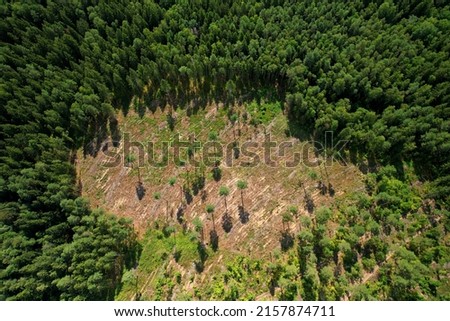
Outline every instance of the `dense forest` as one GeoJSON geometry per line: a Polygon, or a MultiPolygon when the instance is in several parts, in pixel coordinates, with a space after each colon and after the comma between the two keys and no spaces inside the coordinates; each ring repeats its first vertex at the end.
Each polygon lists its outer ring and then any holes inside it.
{"type": "MultiPolygon", "coordinates": [[[[104,300],[113,298],[124,270],[136,264],[139,248],[131,222],[90,207],[80,195],[75,166],[77,149],[95,155],[104,138],[117,130],[116,112],[127,114],[131,105],[140,115],[152,109],[174,106],[189,109],[190,114],[212,102],[225,102],[225,108],[233,109],[234,102],[251,100],[264,89],[281,102],[289,121],[290,135],[321,140],[327,131],[335,131],[337,138],[350,141],[342,157],[356,163],[368,160],[367,192],[333,213],[326,209],[317,212],[314,222],[304,221],[305,228],[298,236],[297,271],[287,273],[285,267],[272,267],[279,277],[293,280],[281,299],[294,299],[300,286],[303,299],[343,299],[348,282],[363,269],[369,269],[389,256],[394,258],[381,269],[378,284],[363,285],[353,292],[351,299],[391,299],[395,300],[450,299],[449,269],[450,191],[450,6],[446,0],[270,1],[169,0],[111,1],[72,0],[68,1],[2,1],[0,25],[0,120],[0,240],[0,300],[104,300]],[[341,225],[332,239],[328,237],[326,224],[333,217],[341,225]],[[337,256],[343,257],[344,271],[335,279],[333,262],[337,256]],[[415,190],[405,166],[412,169],[421,186],[420,193],[415,190]],[[385,239],[396,246],[389,249],[385,239]]],[[[216,299],[235,299],[240,297],[220,296],[216,299]]]]}

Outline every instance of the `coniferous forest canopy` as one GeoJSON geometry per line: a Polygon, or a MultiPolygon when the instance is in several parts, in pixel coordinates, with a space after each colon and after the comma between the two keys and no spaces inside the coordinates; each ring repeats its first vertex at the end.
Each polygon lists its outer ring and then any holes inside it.
{"type": "MultiPolygon", "coordinates": [[[[1,73],[0,94],[0,240],[0,300],[112,300],[125,270],[135,265],[140,249],[131,222],[90,207],[78,190],[75,162],[76,151],[94,149],[101,133],[114,133],[117,112],[127,113],[131,102],[140,114],[157,106],[176,105],[179,109],[195,99],[199,109],[211,102],[225,102],[227,106],[268,88],[281,101],[293,135],[306,134],[320,140],[326,131],[334,131],[339,139],[348,140],[346,154],[353,163],[367,160],[371,169],[366,177],[367,189],[339,218],[340,227],[333,240],[325,235],[325,224],[331,215],[326,210],[317,213],[317,223],[297,236],[299,269],[294,274],[300,277],[283,291],[283,299],[295,299],[289,291],[300,292],[305,300],[336,300],[344,297],[353,275],[357,275],[361,256],[364,267],[373,266],[392,255],[393,259],[381,267],[377,283],[363,285],[352,292],[351,299],[432,300],[449,300],[450,159],[450,6],[446,0],[269,1],[170,0],[112,1],[71,0],[67,1],[2,1],[0,8],[1,73]],[[339,255],[343,256],[345,271],[338,276],[332,270],[333,260],[339,255]],[[413,170],[422,187],[417,194],[404,165],[413,170]],[[397,236],[392,253],[384,240],[395,231],[397,236]],[[359,240],[364,233],[370,236],[369,242],[359,240]]],[[[288,273],[281,267],[277,271],[289,280],[288,273]]]]}

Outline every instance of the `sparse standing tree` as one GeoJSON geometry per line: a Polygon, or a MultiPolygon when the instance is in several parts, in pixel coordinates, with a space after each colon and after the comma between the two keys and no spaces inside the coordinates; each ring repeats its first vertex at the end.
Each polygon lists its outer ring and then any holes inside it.
{"type": "Polygon", "coordinates": [[[285,211],[287,212],[283,212],[282,216],[282,220],[283,228],[286,232],[287,231],[290,229],[289,223],[293,221],[293,217],[290,211],[285,211]]]}
{"type": "Polygon", "coordinates": [[[199,234],[200,238],[201,245],[202,244],[204,244],[204,229],[203,222],[197,217],[193,220],[192,224],[193,223],[195,231],[199,234]]]}
{"type": "Polygon", "coordinates": [[[226,212],[228,212],[227,203],[227,197],[229,194],[229,188],[225,186],[221,186],[219,190],[219,195],[223,197],[224,199],[225,206],[226,208],[226,212]]]}
{"type": "Polygon", "coordinates": [[[241,203],[243,208],[244,208],[244,204],[243,191],[245,189],[248,187],[247,181],[243,180],[238,180],[238,182],[236,184],[237,188],[240,190],[241,198],[241,203]]]}
{"type": "Polygon", "coordinates": [[[327,179],[328,187],[328,189],[331,185],[328,172],[327,170],[327,166],[325,161],[323,164],[323,165],[325,173],[327,179]]]}
{"type": "Polygon", "coordinates": [[[207,214],[211,215],[213,223],[213,229],[215,232],[215,222],[214,213],[215,209],[214,205],[210,204],[208,204],[205,209],[206,209],[207,214]]]}

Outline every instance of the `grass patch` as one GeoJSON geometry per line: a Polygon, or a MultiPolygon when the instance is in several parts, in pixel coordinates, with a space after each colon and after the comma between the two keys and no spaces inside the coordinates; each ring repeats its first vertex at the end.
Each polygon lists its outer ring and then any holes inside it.
{"type": "Polygon", "coordinates": [[[206,112],[196,114],[189,117],[189,122],[188,133],[194,133],[198,139],[202,140],[206,140],[208,137],[208,133],[213,132],[220,133],[226,126],[226,112],[223,108],[218,111],[217,115],[210,119],[206,119],[206,112]]]}
{"type": "Polygon", "coordinates": [[[186,268],[191,267],[193,262],[198,258],[196,234],[189,232],[186,233],[177,233],[176,238],[176,249],[180,254],[178,261],[179,264],[186,268]]]}
{"type": "Polygon", "coordinates": [[[136,270],[128,270],[124,272],[122,280],[122,285],[119,292],[116,297],[117,300],[128,300],[132,297],[136,290],[144,286],[155,289],[159,280],[165,275],[167,268],[166,268],[170,261],[176,259],[177,263],[187,269],[192,268],[194,260],[198,260],[197,241],[196,235],[191,232],[183,233],[177,225],[174,229],[175,233],[175,238],[173,233],[164,233],[161,229],[155,228],[150,228],[146,233],[141,243],[142,247],[142,252],[140,257],[138,266],[136,270]]]}
{"type": "Polygon", "coordinates": [[[270,102],[265,102],[257,103],[254,99],[248,106],[247,104],[247,109],[252,117],[251,122],[255,125],[261,124],[266,125],[271,122],[274,118],[282,112],[282,104],[280,101],[270,102]]]}

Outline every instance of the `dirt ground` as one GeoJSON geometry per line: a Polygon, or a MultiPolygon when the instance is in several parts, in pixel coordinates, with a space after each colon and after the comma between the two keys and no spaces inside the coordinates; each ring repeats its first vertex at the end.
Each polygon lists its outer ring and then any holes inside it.
{"type": "MultiPolygon", "coordinates": [[[[251,149],[263,160],[266,134],[270,133],[272,141],[290,143],[293,147],[288,149],[284,154],[273,148],[274,164],[268,165],[261,162],[258,166],[250,167],[240,166],[248,161],[243,154],[235,161],[239,164],[229,167],[224,160],[221,165],[222,175],[220,181],[215,181],[210,174],[212,167],[207,167],[205,188],[191,199],[190,204],[186,205],[184,216],[188,227],[192,227],[192,220],[198,216],[204,223],[206,236],[213,227],[213,221],[205,211],[205,204],[215,205],[214,220],[219,239],[219,248],[262,257],[280,246],[280,236],[282,231],[288,229],[295,236],[299,228],[298,220],[283,225],[282,215],[290,206],[298,207],[298,215],[311,215],[306,208],[305,192],[311,196],[315,207],[326,206],[346,193],[363,189],[362,175],[357,167],[336,162],[326,168],[322,167],[308,167],[303,164],[288,168],[285,163],[293,158],[293,153],[304,151],[311,147],[309,143],[284,135],[288,124],[281,113],[265,128],[261,126],[257,128],[246,124],[231,124],[225,114],[216,106],[212,106],[188,118],[183,111],[176,111],[175,132],[179,132],[181,137],[186,138],[194,132],[199,141],[206,141],[211,131],[217,132],[217,141],[224,145],[235,140],[241,145],[247,141],[259,146],[251,149]],[[321,177],[325,184],[331,183],[335,191],[332,197],[328,192],[323,196],[317,186],[321,177]],[[236,186],[237,180],[246,180],[249,187],[242,192],[243,204],[240,192],[236,186]],[[219,186],[227,186],[230,192],[226,199],[226,208],[224,198],[219,196],[219,186]],[[231,219],[226,229],[222,228],[223,217],[226,211],[231,219]]],[[[137,169],[137,161],[131,166],[123,163],[124,141],[116,148],[106,141],[103,147],[96,156],[84,156],[81,150],[78,155],[78,171],[82,184],[82,195],[88,198],[94,207],[98,206],[115,215],[132,219],[136,229],[140,235],[158,218],[163,218],[167,213],[167,203],[170,219],[174,220],[177,209],[185,200],[181,194],[181,184],[185,181],[182,177],[187,170],[196,170],[191,166],[175,166],[170,157],[168,166],[156,169],[145,162],[137,169]],[[120,155],[122,162],[114,167],[109,166],[113,152],[120,155]],[[138,195],[136,187],[140,176],[144,190],[138,195]],[[170,177],[177,177],[177,183],[171,187],[168,183],[170,177]],[[161,197],[158,201],[154,199],[154,193],[159,193],[161,197]]],[[[166,115],[160,110],[154,113],[148,113],[141,118],[131,111],[126,117],[118,115],[119,124],[122,134],[129,133],[130,140],[141,142],[145,145],[149,140],[157,143],[170,140],[173,134],[167,126],[166,115]]],[[[320,160],[312,153],[302,155],[311,164],[316,164],[320,160]]],[[[145,153],[145,161],[148,155],[148,149],[145,153]]]]}

